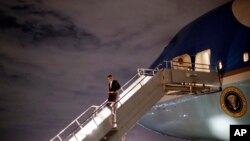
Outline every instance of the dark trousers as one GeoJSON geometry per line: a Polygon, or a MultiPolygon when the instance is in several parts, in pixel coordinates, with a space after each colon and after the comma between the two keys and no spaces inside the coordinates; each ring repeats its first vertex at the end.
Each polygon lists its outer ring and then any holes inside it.
{"type": "Polygon", "coordinates": [[[107,106],[111,106],[111,103],[116,102],[117,98],[117,93],[109,93],[108,102],[106,105],[107,106]]]}

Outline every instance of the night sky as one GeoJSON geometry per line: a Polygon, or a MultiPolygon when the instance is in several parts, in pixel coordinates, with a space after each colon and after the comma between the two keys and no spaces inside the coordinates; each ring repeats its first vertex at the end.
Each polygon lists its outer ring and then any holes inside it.
{"type": "MultiPolygon", "coordinates": [[[[193,20],[212,9],[226,2],[228,0],[191,0],[187,1],[179,0],[46,0],[1,0],[0,3],[0,141],[47,141],[55,135],[81,113],[91,105],[99,105],[107,99],[107,86],[106,76],[111,73],[122,85],[127,82],[132,76],[136,74],[137,68],[147,68],[156,59],[163,49],[180,29],[193,20]]],[[[127,141],[181,141],[181,139],[175,139],[171,137],[159,135],[137,125],[128,132],[127,141]]]]}

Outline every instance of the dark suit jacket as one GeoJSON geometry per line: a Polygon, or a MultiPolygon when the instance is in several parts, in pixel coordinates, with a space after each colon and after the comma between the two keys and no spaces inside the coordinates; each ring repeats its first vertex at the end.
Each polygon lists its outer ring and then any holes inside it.
{"type": "MultiPolygon", "coordinates": [[[[109,101],[115,102],[117,98],[117,94],[116,91],[120,89],[120,85],[117,80],[113,80],[112,83],[111,87],[109,83],[109,92],[110,90],[108,100],[109,101]]],[[[106,104],[108,105],[111,103],[106,104]]]]}
{"type": "Polygon", "coordinates": [[[111,88],[109,84],[109,91],[111,91],[115,92],[120,89],[120,85],[117,80],[113,80],[112,83],[111,88]]]}

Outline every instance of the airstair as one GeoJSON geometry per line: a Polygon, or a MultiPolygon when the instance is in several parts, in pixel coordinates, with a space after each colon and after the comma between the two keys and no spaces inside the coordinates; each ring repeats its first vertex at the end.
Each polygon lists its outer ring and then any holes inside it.
{"type": "Polygon", "coordinates": [[[165,62],[164,65],[160,65],[155,69],[138,69],[138,73],[124,85],[121,88],[118,92],[119,96],[118,100],[113,104],[115,108],[106,107],[107,101],[99,106],[91,106],[54,137],[49,141],[118,141],[132,127],[133,127],[140,118],[165,95],[178,94],[207,94],[219,91],[221,86],[218,72],[214,71],[199,71],[175,68],[172,62],[165,62]]]}

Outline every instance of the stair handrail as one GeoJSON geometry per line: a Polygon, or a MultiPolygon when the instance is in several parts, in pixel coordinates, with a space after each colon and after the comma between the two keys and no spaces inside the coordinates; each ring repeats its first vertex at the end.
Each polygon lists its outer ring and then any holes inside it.
{"type": "Polygon", "coordinates": [[[80,128],[82,124],[79,123],[78,120],[79,119],[91,109],[94,108],[96,109],[100,106],[94,105],[93,105],[88,108],[76,118],[63,129],[54,137],[49,141],[52,141],[57,138],[61,141],[63,141],[60,136],[65,130],[66,132],[66,128],[67,129],[72,125],[75,123],[77,123],[79,126],[80,128]]]}
{"type": "MultiPolygon", "coordinates": [[[[153,69],[147,69],[139,68],[137,73],[122,86],[118,92],[118,96],[119,95],[127,89],[126,87],[132,82],[135,82],[137,77],[140,77],[142,75],[155,75],[160,69],[164,68],[168,68],[173,69],[173,62],[179,62],[177,61],[162,61],[164,62],[158,65],[153,69]],[[147,71],[152,72],[147,74],[147,71]],[[170,63],[170,67],[169,65],[170,63]]],[[[57,138],[61,141],[63,141],[60,136],[63,132],[73,124],[80,118],[85,114],[92,108],[94,107],[95,109],[90,115],[90,116],[86,118],[87,119],[83,121],[82,124],[78,124],[79,122],[76,124],[80,125],[76,128],[81,128],[83,124],[84,124],[91,119],[93,119],[106,105],[108,101],[109,100],[105,100],[100,106],[93,105],[91,106],[81,114],[67,126],[62,130],[54,137],[49,141],[52,141],[57,138]]],[[[200,69],[207,69],[211,71],[215,71],[211,69],[211,65],[212,67],[213,65],[197,63],[185,62],[182,63],[191,64],[192,68],[191,70],[195,71],[195,65],[205,65],[210,67],[208,68],[197,68],[200,69]]],[[[114,103],[115,105],[120,102],[120,100],[124,98],[128,93],[136,87],[136,85],[142,82],[146,77],[145,77],[141,80],[134,86],[125,94],[121,97],[114,103]]],[[[189,68],[186,66],[181,66],[175,65],[178,67],[185,67],[189,68]]],[[[74,134],[74,131],[72,131],[72,133],[67,136],[74,134]]],[[[218,72],[218,69],[216,69],[215,72],[218,72]]]]}
{"type": "MultiPolygon", "coordinates": [[[[150,73],[149,75],[155,75],[154,71],[155,73],[157,71],[158,73],[158,70],[154,69],[148,69],[140,68],[139,67],[138,72],[135,76],[139,76],[140,77],[142,75],[146,76],[147,74],[146,70],[147,71],[152,71],[152,74],[150,73]]],[[[136,85],[131,88],[128,92],[121,97],[119,97],[119,99],[113,104],[116,105],[119,103],[120,103],[121,98],[122,99],[131,91],[137,86],[137,84],[139,84],[143,81],[144,81],[146,77],[143,78],[143,79],[139,81],[136,85]]],[[[120,92],[120,95],[122,92],[124,91],[120,92]]]]}
{"type": "Polygon", "coordinates": [[[174,63],[180,63],[179,61],[172,61],[174,60],[170,61],[164,60],[163,62],[165,66],[164,67],[164,68],[171,69],[176,69],[178,70],[180,68],[187,68],[187,70],[192,71],[203,72],[207,72],[207,71],[201,71],[202,70],[208,70],[208,71],[209,72],[213,72],[217,73],[219,84],[219,91],[223,90],[222,89],[222,79],[221,79],[222,77],[221,70],[218,63],[215,65],[200,63],[184,62],[181,63],[185,64],[190,64],[191,66],[192,67],[188,66],[182,66],[172,64],[174,63]],[[204,66],[208,66],[208,68],[198,67],[196,65],[204,66]],[[175,67],[177,68],[174,68],[175,67]],[[200,70],[197,70],[198,69],[200,70]]]}
{"type": "MultiPolygon", "coordinates": [[[[57,138],[61,141],[63,141],[60,136],[63,132],[76,122],[78,125],[80,125],[76,128],[82,128],[82,125],[84,124],[91,119],[94,119],[92,118],[96,117],[97,113],[99,113],[106,105],[108,101],[106,100],[99,106],[93,105],[91,106],[82,113],[69,124],[63,129],[55,136],[51,139],[49,140],[51,141],[55,140],[57,138]],[[96,108],[90,115],[90,116],[86,118],[87,119],[83,121],[82,124],[79,124],[78,123],[80,122],[77,122],[76,121],[89,111],[92,107],[96,108]]],[[[158,66],[162,65],[161,64],[156,67],[156,69],[146,69],[140,68],[137,73],[122,86],[118,92],[118,95],[125,91],[124,89],[125,87],[126,86],[132,82],[135,82],[133,81],[138,80],[134,78],[139,77],[142,75],[145,75],[145,71],[144,74],[141,74],[139,71],[140,70],[151,70],[153,73],[154,75],[154,72],[159,71],[159,70],[158,66]]],[[[118,100],[113,104],[115,104],[121,99],[129,93],[129,92],[136,86],[132,87],[130,91],[129,91],[125,94],[124,95],[124,96],[119,98],[119,100],[118,100]]],[[[75,129],[72,133],[67,136],[66,138],[71,135],[74,134],[75,129]]],[[[145,78],[142,79],[142,80],[137,83],[138,84],[144,80],[145,78]]]]}
{"type": "Polygon", "coordinates": [[[189,66],[182,66],[172,64],[174,63],[181,63],[178,61],[169,61],[165,60],[163,61],[164,63],[166,68],[173,69],[173,67],[178,67],[187,68],[191,70],[192,70],[199,69],[207,70],[211,71],[218,72],[218,67],[219,66],[215,65],[200,63],[184,62],[180,62],[183,64],[187,64],[191,65],[191,69],[190,68],[189,66]],[[208,66],[208,68],[197,67],[196,65],[204,66],[208,66]],[[213,68],[215,69],[212,69],[213,68]]]}

